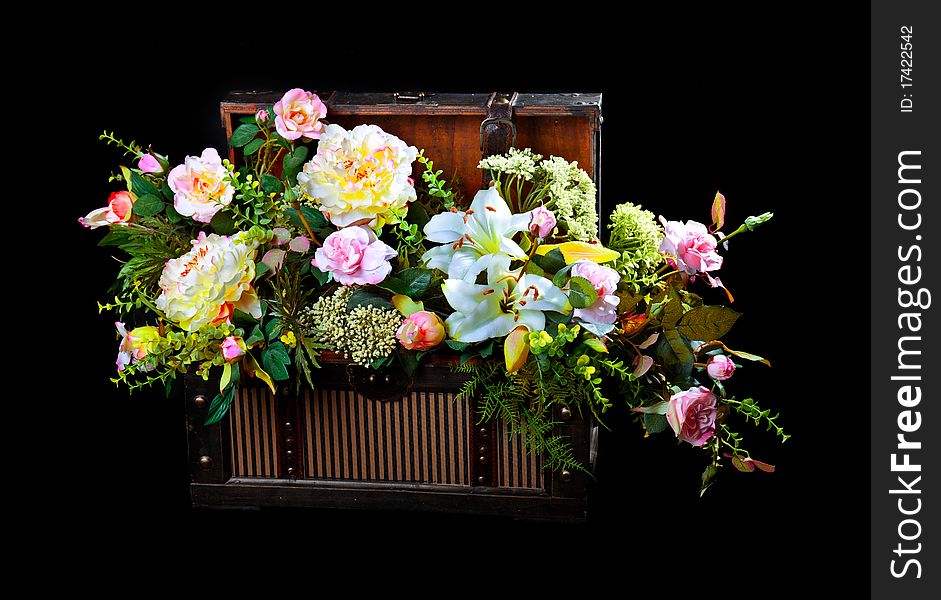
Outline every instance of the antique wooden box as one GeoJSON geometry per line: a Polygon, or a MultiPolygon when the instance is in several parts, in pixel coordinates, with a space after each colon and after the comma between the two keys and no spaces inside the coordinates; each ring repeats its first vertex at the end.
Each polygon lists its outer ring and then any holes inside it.
{"type": "MultiPolygon", "coordinates": [[[[187,378],[184,391],[193,505],[199,507],[322,507],[419,510],[510,516],[525,519],[582,521],[585,517],[590,476],[577,471],[544,472],[540,457],[528,455],[521,439],[499,423],[478,424],[474,400],[456,395],[465,376],[453,371],[454,362],[442,357],[420,366],[411,382],[395,371],[371,372],[348,364],[336,357],[324,356],[323,368],[315,373],[317,388],[295,392],[293,382],[280,385],[275,395],[263,387],[242,387],[228,416],[216,425],[204,427],[209,403],[219,384],[187,378]]],[[[582,93],[554,94],[460,94],[320,92],[328,107],[328,121],[350,127],[364,123],[375,124],[426,152],[447,174],[458,174],[466,197],[471,199],[483,182],[477,163],[483,155],[505,152],[511,145],[576,161],[599,183],[601,95],[582,93]]],[[[596,459],[597,428],[588,417],[555,408],[558,432],[569,437],[579,460],[591,470],[596,459]]],[[[278,101],[277,94],[235,91],[221,103],[222,124],[228,139],[238,118],[278,101]]]]}

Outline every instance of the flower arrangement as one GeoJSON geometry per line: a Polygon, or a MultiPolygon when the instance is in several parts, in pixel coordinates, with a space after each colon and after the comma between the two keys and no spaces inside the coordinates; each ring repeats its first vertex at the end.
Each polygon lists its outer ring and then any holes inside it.
{"type": "Polygon", "coordinates": [[[100,245],[120,248],[127,256],[112,289],[113,301],[98,307],[115,313],[119,342],[114,381],[133,390],[156,383],[168,387],[179,374],[194,372],[206,379],[218,372],[219,392],[211,402],[207,425],[224,417],[246,377],[255,377],[273,389],[278,380],[317,386],[320,354],[329,350],[368,368],[394,367],[412,373],[430,353],[452,354],[455,368],[470,375],[460,393],[479,396],[483,419],[502,419],[524,435],[529,450],[543,453],[547,469],[583,469],[562,437],[554,434],[549,409],[557,404],[593,414],[600,422],[616,402],[626,404],[647,434],[666,432],[708,454],[703,491],[727,458],[738,471],[774,471],[773,466],[751,457],[734,428],[735,420],[764,426],[786,441],[777,418],[750,398],[737,398],[728,387],[743,364],[771,364],[762,357],[729,347],[722,340],[740,314],[724,305],[706,305],[697,288],[725,288],[718,276],[731,240],[770,220],[770,213],[748,218],[741,226],[724,235],[726,198],[717,192],[709,224],[667,220],[629,202],[614,207],[603,244],[600,238],[595,184],[579,164],[517,148],[479,161],[493,183],[467,200],[420,150],[374,125],[364,124],[349,130],[328,122],[327,108],[317,96],[298,87],[270,107],[242,120],[229,141],[245,158],[239,168],[210,147],[179,162],[105,132],[101,139],[122,149],[132,162],[111,179],[127,188],[112,193],[106,205],[78,220],[87,228],[109,228],[100,245]]]}

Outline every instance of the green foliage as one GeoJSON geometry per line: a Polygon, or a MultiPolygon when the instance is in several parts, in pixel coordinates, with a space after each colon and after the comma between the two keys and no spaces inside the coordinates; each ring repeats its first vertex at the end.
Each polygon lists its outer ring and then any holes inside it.
{"type": "MultiPolygon", "coordinates": [[[[439,203],[444,210],[449,210],[459,204],[460,198],[454,187],[441,177],[443,170],[434,171],[434,162],[424,155],[424,149],[417,155],[417,161],[425,167],[421,177],[425,185],[423,190],[428,197],[424,203],[430,208],[434,208],[434,204],[439,203]]],[[[437,213],[437,209],[431,211],[437,213]]]]}
{"type": "Polygon", "coordinates": [[[233,188],[235,192],[233,201],[213,217],[213,224],[215,228],[216,219],[228,219],[219,215],[231,214],[232,230],[243,230],[255,226],[265,229],[271,229],[282,218],[283,206],[278,197],[280,182],[272,176],[267,174],[262,176],[262,182],[271,188],[270,190],[251,174],[233,171],[229,164],[230,173],[226,179],[233,188]]]}
{"type": "Polygon", "coordinates": [[[99,136],[99,140],[103,140],[108,145],[114,145],[124,150],[126,155],[139,156],[143,149],[133,140],[127,143],[115,137],[113,132],[102,131],[104,132],[99,136]]]}
{"type": "Polygon", "coordinates": [[[396,294],[407,295],[413,299],[418,300],[427,292],[431,285],[434,274],[432,270],[425,268],[409,268],[401,271],[395,276],[390,275],[377,286],[396,294]]]}
{"type": "Polygon", "coordinates": [[[112,229],[101,241],[98,245],[118,247],[131,257],[122,265],[112,291],[130,291],[136,288],[140,289],[142,297],[151,298],[156,288],[156,284],[166,262],[183,254],[190,248],[191,233],[186,229],[175,228],[160,219],[142,219],[142,223],[112,229]]]}
{"type": "Polygon", "coordinates": [[[233,384],[228,386],[225,392],[216,395],[211,402],[204,425],[207,426],[213,425],[222,419],[228,411],[235,397],[236,392],[238,388],[238,384],[233,384]]]}
{"type": "Polygon", "coordinates": [[[775,434],[779,437],[782,443],[786,442],[791,436],[785,433],[783,429],[775,422],[781,414],[770,415],[770,410],[766,409],[762,410],[752,398],[747,398],[739,402],[733,398],[729,398],[724,401],[737,412],[745,417],[746,421],[752,422],[755,426],[759,426],[764,423],[768,432],[774,430],[775,434]]]}
{"type": "Polygon", "coordinates": [[[166,206],[164,202],[159,196],[152,194],[146,194],[139,197],[133,205],[132,210],[133,214],[138,216],[147,217],[156,215],[163,211],[166,206]]]}
{"type": "Polygon", "coordinates": [[[287,368],[291,363],[291,359],[286,347],[282,342],[278,341],[268,345],[262,352],[261,356],[262,360],[262,366],[271,376],[273,380],[278,381],[288,380],[289,374],[287,368]]]}
{"type": "Polygon", "coordinates": [[[229,141],[230,145],[234,147],[242,147],[246,145],[259,134],[259,128],[254,122],[252,123],[245,123],[238,126],[233,132],[229,141]]]}
{"type": "Polygon", "coordinates": [[[704,340],[715,340],[720,338],[729,331],[741,314],[731,309],[721,306],[699,306],[683,314],[675,328],[689,339],[704,340]]]}

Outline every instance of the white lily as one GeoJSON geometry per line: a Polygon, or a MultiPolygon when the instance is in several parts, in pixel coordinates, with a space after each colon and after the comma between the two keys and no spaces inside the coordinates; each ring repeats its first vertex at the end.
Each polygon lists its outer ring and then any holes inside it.
{"type": "Polygon", "coordinates": [[[463,280],[470,283],[474,282],[478,274],[489,268],[495,257],[506,257],[522,260],[528,256],[512,238],[516,233],[528,230],[531,217],[529,213],[513,214],[505,201],[494,187],[478,192],[467,211],[447,212],[433,216],[424,228],[425,237],[430,241],[445,244],[427,251],[422,258],[430,268],[436,268],[446,272],[451,280],[463,280]]]}
{"type": "Polygon", "coordinates": [[[480,285],[457,279],[448,279],[441,285],[444,295],[455,312],[448,317],[446,324],[450,338],[462,342],[478,342],[507,335],[521,324],[533,331],[544,330],[546,318],[543,311],[549,310],[566,313],[572,309],[565,294],[547,278],[526,273],[517,280],[511,275],[505,275],[499,278],[495,277],[497,269],[490,269],[488,273],[488,285],[480,285]]]}

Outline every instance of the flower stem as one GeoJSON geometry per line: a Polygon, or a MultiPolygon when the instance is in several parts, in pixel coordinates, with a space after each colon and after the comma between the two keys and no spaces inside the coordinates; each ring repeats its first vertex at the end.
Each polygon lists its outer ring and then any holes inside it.
{"type": "Polygon", "coordinates": [[[319,247],[323,245],[321,243],[313,233],[311,228],[309,224],[303,214],[301,210],[300,203],[299,201],[295,201],[293,206],[297,213],[305,229],[309,236],[309,239],[313,242],[319,247]]]}

